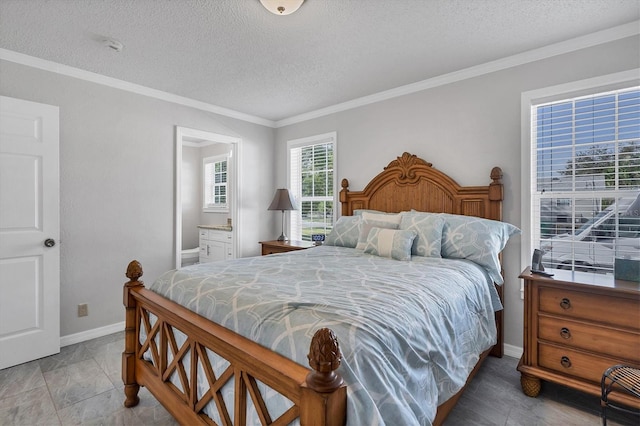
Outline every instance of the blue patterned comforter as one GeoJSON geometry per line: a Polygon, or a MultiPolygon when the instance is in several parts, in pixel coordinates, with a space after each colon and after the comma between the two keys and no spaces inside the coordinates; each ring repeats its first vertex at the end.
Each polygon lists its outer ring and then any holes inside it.
{"type": "Polygon", "coordinates": [[[481,353],[496,342],[494,310],[500,308],[492,282],[482,268],[469,261],[414,256],[411,261],[404,262],[370,255],[355,249],[330,246],[323,246],[297,252],[196,265],[168,272],[159,278],[150,289],[202,315],[307,367],[307,357],[310,341],[317,328],[328,327],[334,331],[339,341],[344,358],[338,371],[348,385],[347,423],[351,425],[427,425],[434,419],[437,406],[451,397],[462,387],[481,353]]]}

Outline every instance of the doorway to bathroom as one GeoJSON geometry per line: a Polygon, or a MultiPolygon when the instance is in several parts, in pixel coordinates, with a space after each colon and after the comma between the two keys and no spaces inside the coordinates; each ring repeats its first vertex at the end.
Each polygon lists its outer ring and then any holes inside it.
{"type": "Polygon", "coordinates": [[[239,182],[240,147],[242,139],[232,136],[176,126],[176,158],[175,189],[176,195],[175,218],[175,266],[179,268],[198,259],[197,250],[199,246],[199,231],[201,226],[230,226],[231,239],[230,255],[235,258],[240,251],[238,246],[239,236],[239,213],[238,204],[240,187],[239,182]],[[214,186],[216,191],[225,190],[224,200],[226,205],[213,208],[208,204],[205,189],[207,181],[205,174],[206,159],[224,158],[226,170],[224,177],[226,181],[223,189],[219,184],[214,186]]]}

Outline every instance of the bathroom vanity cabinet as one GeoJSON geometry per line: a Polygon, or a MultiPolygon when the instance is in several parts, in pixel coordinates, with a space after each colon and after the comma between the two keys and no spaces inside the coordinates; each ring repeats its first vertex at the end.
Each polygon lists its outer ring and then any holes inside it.
{"type": "Polygon", "coordinates": [[[231,259],[234,257],[233,252],[233,234],[230,227],[217,227],[199,226],[199,262],[204,263],[219,260],[231,259]]]}

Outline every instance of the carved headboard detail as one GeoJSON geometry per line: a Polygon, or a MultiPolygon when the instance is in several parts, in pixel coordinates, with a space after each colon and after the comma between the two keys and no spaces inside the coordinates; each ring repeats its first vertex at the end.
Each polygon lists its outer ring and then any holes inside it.
{"type": "Polygon", "coordinates": [[[447,175],[432,167],[432,164],[414,155],[406,152],[392,161],[361,191],[349,191],[347,178],[342,180],[342,189],[340,193],[340,201],[342,205],[342,215],[352,215],[355,209],[370,209],[391,212],[407,211],[412,209],[429,212],[461,214],[497,220],[502,220],[502,203],[503,197],[502,172],[499,167],[494,167],[490,174],[491,182],[488,186],[474,186],[462,187],[447,175]]]}

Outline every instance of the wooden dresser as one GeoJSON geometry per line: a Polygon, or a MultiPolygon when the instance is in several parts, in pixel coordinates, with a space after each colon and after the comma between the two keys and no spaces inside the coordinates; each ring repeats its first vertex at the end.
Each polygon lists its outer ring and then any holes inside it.
{"type": "MultiPolygon", "coordinates": [[[[596,395],[600,395],[600,381],[603,373],[607,368],[617,364],[628,364],[640,368],[640,284],[628,281],[614,280],[613,276],[566,271],[552,271],[555,275],[551,278],[531,274],[528,267],[520,276],[524,281],[525,300],[524,309],[524,352],[517,369],[521,372],[521,383],[524,394],[534,397],[540,393],[541,380],[553,382],[596,395]]],[[[612,393],[609,399],[640,408],[638,400],[624,393],[612,393]]]]}

